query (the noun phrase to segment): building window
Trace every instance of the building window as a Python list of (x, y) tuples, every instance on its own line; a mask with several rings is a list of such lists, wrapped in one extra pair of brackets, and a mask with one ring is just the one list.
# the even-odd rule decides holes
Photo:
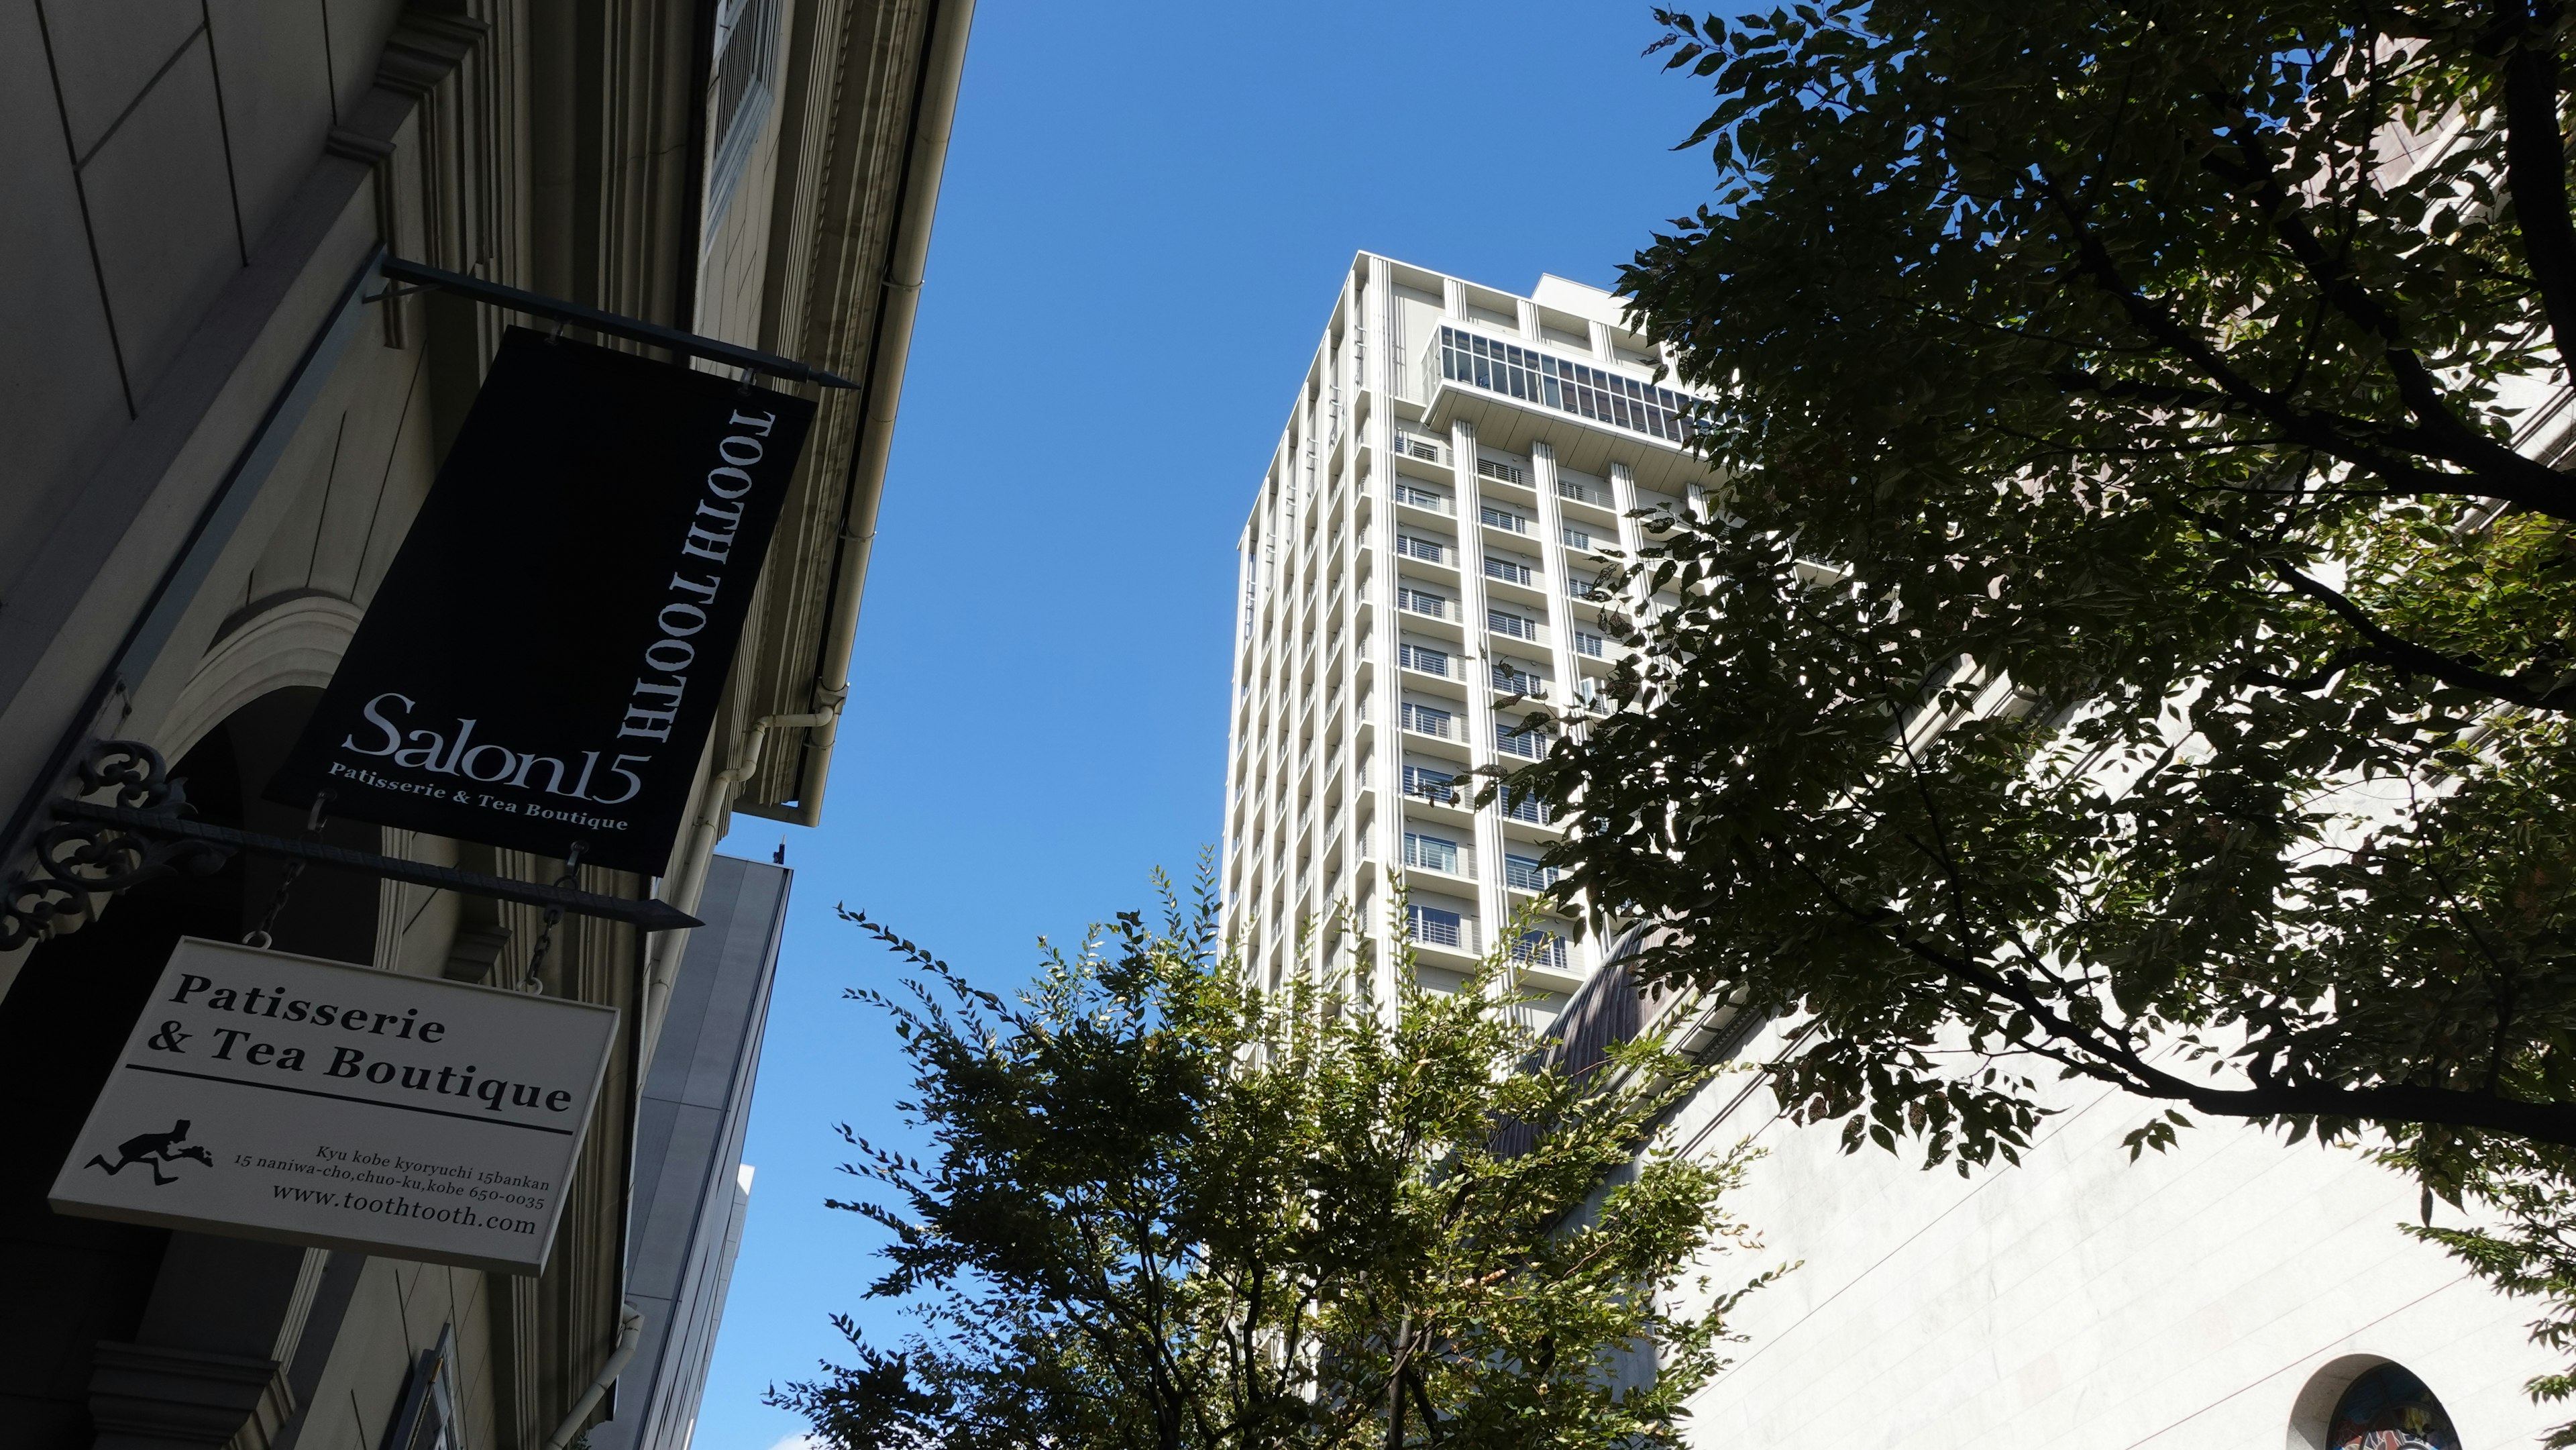
[(1415, 941), (1429, 945), (1472, 950), (1472, 945), (1467, 939), (1462, 916), (1458, 912), (1417, 905), (1407, 905), (1409, 932)]
[(1440, 596), (1420, 590), (1400, 586), (1397, 592), (1399, 609), (1433, 618), (1447, 618), (1447, 601)]
[(2460, 1441), (2441, 1403), (2422, 1381), (2398, 1364), (2384, 1363), (2365, 1372), (2344, 1390), (2330, 1417), (2327, 1444), (2331, 1450), (2460, 1450)]
[(403, 1401), (382, 1442), (387, 1450), (462, 1450), (463, 1440), (457, 1421), (457, 1396), (454, 1367), (454, 1338), (451, 1326), (443, 1328), (435, 1348), (422, 1352), (404, 1392)]
[(1400, 665), (1404, 668), (1446, 678), (1449, 674), (1449, 657), (1445, 652), (1407, 643), (1399, 643)]
[(1399, 554), (1435, 563), (1441, 563), (1445, 557), (1445, 550), (1441, 544), (1433, 540), (1407, 535), (1398, 535), (1396, 548)]
[(1506, 886), (1532, 892), (1540, 892), (1550, 889), (1559, 877), (1558, 868), (1544, 865), (1540, 859), (1508, 852), (1505, 856), (1505, 874)]
[(1678, 443), (1686, 439), (1688, 400), (1668, 390), (1647, 385), (1601, 370), (1445, 326), (1441, 330), (1442, 373), (1447, 379)]
[(1529, 641), (1539, 640), (1539, 628), (1535, 621), (1507, 611), (1489, 609), (1489, 627), (1493, 632)]
[(1489, 506), (1480, 506), (1481, 521), (1487, 526), (1525, 535), (1529, 531), (1528, 519), (1510, 511)]
[(1404, 838), (1404, 859), (1407, 866), (1418, 867), (1459, 875), (1460, 846), (1455, 840), (1407, 832)]
[(1443, 739), (1451, 738), (1452, 713), (1406, 701), (1402, 706), (1402, 725), (1406, 729)]
[(776, 92), (779, 45), (779, 0), (724, 0), (718, 13), (710, 134), (718, 139), (709, 175), (705, 235), (711, 243), (772, 106)]
[(1406, 766), (1403, 770), (1403, 790), (1406, 795), (1441, 804), (1458, 804), (1458, 794), (1454, 784), (1455, 775), (1422, 767)]

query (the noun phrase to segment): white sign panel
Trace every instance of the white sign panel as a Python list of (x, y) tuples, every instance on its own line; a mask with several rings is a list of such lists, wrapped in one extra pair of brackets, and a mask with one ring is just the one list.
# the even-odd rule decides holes
[(608, 1008), (192, 938), (181, 940), (53, 1187), (48, 1202), (62, 1212), (526, 1274), (542, 1270), (614, 1039), (617, 1014)]

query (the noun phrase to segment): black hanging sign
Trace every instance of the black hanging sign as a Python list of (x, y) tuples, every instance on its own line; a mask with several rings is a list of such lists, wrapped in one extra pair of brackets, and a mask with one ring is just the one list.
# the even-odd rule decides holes
[(561, 858), (581, 842), (584, 862), (649, 874), (664, 873), (774, 527), (815, 408), (811, 401), (700, 372), (514, 327), (507, 335), (444, 465), (302, 738), (267, 790), (271, 800), (303, 807), (327, 789), (332, 814)]

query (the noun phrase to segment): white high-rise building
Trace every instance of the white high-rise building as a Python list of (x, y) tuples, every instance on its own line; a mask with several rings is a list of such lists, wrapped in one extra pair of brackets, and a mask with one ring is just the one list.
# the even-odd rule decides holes
[[(1549, 275), (1525, 298), (1362, 252), (1342, 284), (1239, 541), (1240, 619), (1234, 656), (1223, 880), (1226, 923), (1256, 981), (1270, 986), (1354, 947), (1383, 975), (1396, 958), (1392, 934), (1410, 929), (1425, 985), (1451, 987), (1501, 933), (1520, 932), (1521, 985), (1548, 1015), (1596, 969), (1603, 943), (1577, 938), (1572, 921), (1533, 913), (1550, 874), (1538, 863), (1561, 829), (1537, 801), (1474, 809), (1471, 768), (1516, 765), (1545, 753), (1546, 733), (1522, 728), (1534, 708), (1580, 713), (1618, 657), (1591, 593), (1605, 551), (1640, 545), (1638, 509), (1685, 509), (1706, 467), (1681, 447), (1680, 395), (1656, 383), (1654, 345), (1624, 329), (1621, 306), (1605, 291)], [(1390, 918), (1390, 879), (1406, 888), (1408, 920)]]

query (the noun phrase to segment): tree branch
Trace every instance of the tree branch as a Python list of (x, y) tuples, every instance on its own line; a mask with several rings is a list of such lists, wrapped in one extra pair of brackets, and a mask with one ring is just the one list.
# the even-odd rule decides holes
[(2561, 16), (2555, 0), (2494, 0), (2495, 24), (2492, 34), (2509, 45), (2503, 63), (2506, 133), (2506, 183), (2513, 200), (2518, 235), (2529, 271), (2539, 292), (2563, 369), (2576, 364), (2576, 219), (2571, 218), (2567, 184), (2566, 142), (2560, 120), (2561, 75), (2554, 34)]

